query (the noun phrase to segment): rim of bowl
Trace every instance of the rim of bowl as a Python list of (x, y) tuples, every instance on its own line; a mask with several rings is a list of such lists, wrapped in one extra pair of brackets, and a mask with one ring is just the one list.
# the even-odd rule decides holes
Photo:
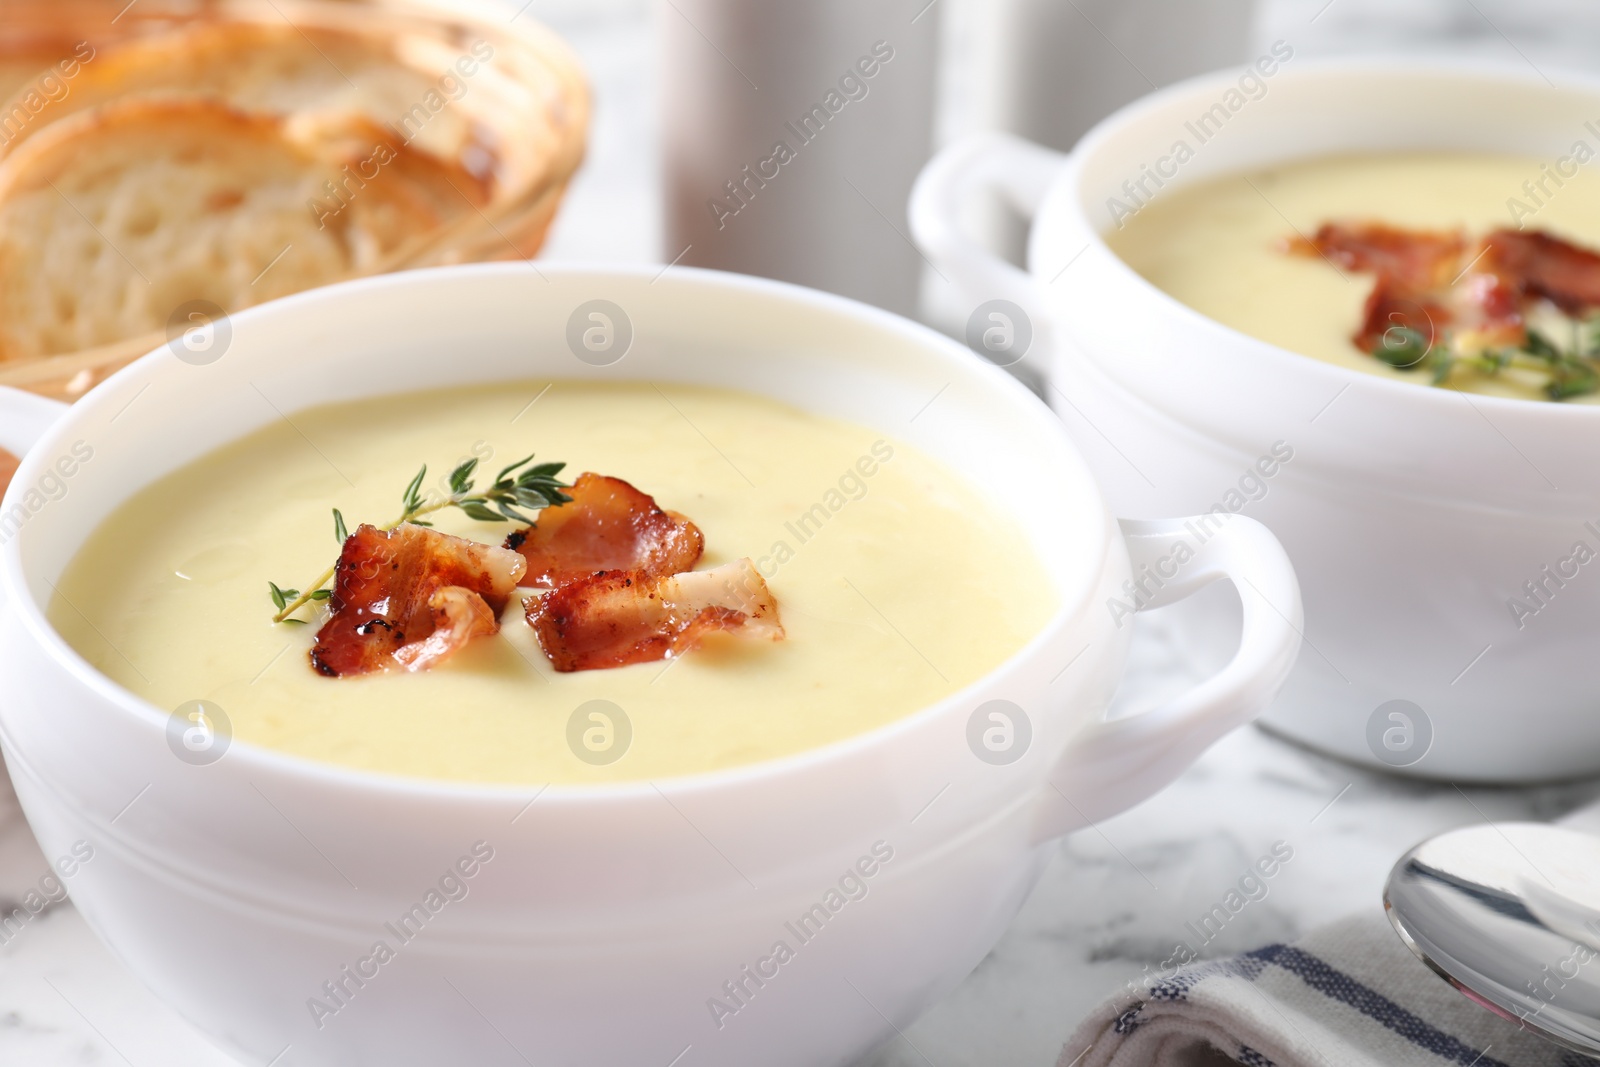
[[(1012, 670), (1047, 646), (1088, 600), (1062, 598), (1053, 614), (1021, 647), (971, 683), (876, 728), (781, 756), (690, 774), (583, 784), (478, 782), (411, 776), (320, 761), (234, 738), (228, 751), (278, 774), (307, 776), (325, 785), (462, 802), (527, 798), (569, 803), (621, 802), (658, 793), (657, 785), (681, 793), (718, 791), (764, 777), (799, 773), (861, 750), (890, 745), (900, 736), (964, 703), (967, 693)], [(955, 340), (906, 317), (848, 298), (783, 281), (681, 265), (670, 269), (698, 284), (729, 291), (764, 294), (855, 319), (858, 323), (897, 332), (918, 346), (926, 358), (937, 358), (963, 373), (987, 376), (996, 389), (1015, 398), (1019, 413), (1057, 440), (1106, 522), (1114, 521), (1062, 424), (1039, 398), (1003, 369), (987, 364)], [(116, 709), (158, 730), (171, 715), (94, 667), (56, 631), (27, 587), (20, 557), (19, 537), (0, 545), (0, 594), (17, 614), (30, 637), (70, 675)], [(426, 285), (437, 275), (513, 274), (532, 260), (434, 267), (355, 279), (302, 292), (244, 310), (230, 317), (236, 322), (282, 313), (302, 304), (341, 299), (344, 293), (366, 289)], [(65, 411), (23, 459), (13, 484), (27, 484), (46, 444), (64, 436), (77, 410), (87, 410), (158, 370), (151, 357), (166, 349), (161, 346), (111, 375)], [(662, 275), (657, 265), (544, 261), (536, 266), (553, 274), (651, 279)], [(1105, 566), (1104, 540), (1095, 570)], [(29, 763), (26, 752), (17, 752), (21, 763)]]
[[(1160, 112), (1198, 92), (1233, 84), (1243, 67), (1231, 67), (1191, 77), (1138, 98), (1096, 123), (1067, 154), (1067, 163), (1053, 182), (1037, 217), (1069, 212), (1087, 232), (1090, 245), (1103, 254), (1124, 284), (1131, 284), (1140, 297), (1237, 345), (1242, 343), (1280, 361), (1291, 359), (1333, 383), (1367, 383), (1398, 398), (1417, 396), (1416, 403), (1441, 406), (1458, 395), (1521, 418), (1525, 412), (1543, 410), (1567, 412), (1553, 417), (1569, 419), (1600, 419), (1600, 405), (1482, 394), (1396, 379), (1340, 366), (1261, 339), (1205, 315), (1157, 287), (1132, 268), (1110, 247), (1081, 204), (1080, 176), (1083, 164), (1126, 124)], [(1567, 68), (1555, 68), (1553, 81), (1536, 72), (1527, 72), (1508, 62), (1439, 56), (1416, 59), (1378, 55), (1314, 58), (1297, 67), (1279, 69), (1297, 79), (1373, 73), (1476, 80), (1488, 84), (1512, 84), (1550, 93), (1585, 92), (1593, 97), (1600, 114), (1600, 77)], [(1283, 162), (1307, 161), (1339, 153), (1287, 156)], [(1213, 175), (1213, 179), (1250, 172), (1237, 169)]]

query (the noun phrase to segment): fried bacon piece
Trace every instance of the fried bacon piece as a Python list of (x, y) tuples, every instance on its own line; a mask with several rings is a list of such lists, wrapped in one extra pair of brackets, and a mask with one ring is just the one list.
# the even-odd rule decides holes
[(1443, 327), (1453, 319), (1450, 309), (1426, 294), (1417, 294), (1380, 275), (1364, 306), (1362, 324), (1352, 338), (1353, 343), (1365, 353), (1373, 353), (1383, 346), (1389, 331), (1399, 328), (1410, 329), (1426, 339), (1428, 348), (1432, 348), (1441, 338)]
[(1378, 223), (1324, 223), (1311, 239), (1296, 238), (1290, 242), (1290, 249), (1300, 254), (1321, 255), (1345, 270), (1376, 274), (1413, 290), (1424, 291), (1447, 286), (1455, 274), (1466, 246), (1464, 235), (1454, 232), (1413, 231)]
[(1515, 283), (1522, 297), (1547, 299), (1568, 315), (1576, 317), (1600, 306), (1600, 255), (1540, 231), (1501, 229), (1490, 233), (1485, 242), (1487, 268)]
[(1310, 240), (1297, 238), (1290, 242), (1290, 250), (1303, 255), (1320, 255), (1343, 270), (1377, 274), (1377, 281), (1365, 304), (1362, 323), (1351, 341), (1364, 352), (1373, 353), (1384, 343), (1386, 333), (1398, 327), (1409, 328), (1428, 340), (1430, 348), (1455, 316), (1446, 295), (1459, 271), (1466, 246), (1465, 236), (1457, 232), (1413, 231), (1378, 223), (1324, 223)]
[(418, 525), (404, 524), (387, 533), (362, 524), (344, 543), (337, 567), (330, 616), (320, 630), (310, 659), (317, 670), (327, 676), (348, 676), (388, 670), (421, 671), (434, 666), (475, 638), (498, 633), (498, 619), (524, 571), (525, 561), (514, 552), (441, 533)]
[(0, 496), (3, 496), (9, 484), (16, 472), (20, 464), (20, 460), (16, 457), (3, 449), (0, 449)]
[(1600, 307), (1600, 255), (1541, 231), (1497, 229), (1478, 242), (1469, 242), (1463, 233), (1406, 230), (1380, 223), (1326, 223), (1309, 240), (1297, 238), (1289, 242), (1289, 250), (1301, 255), (1320, 255), (1344, 269), (1376, 274), (1376, 283), (1366, 303), (1361, 326), (1351, 340), (1365, 352), (1376, 352), (1395, 327), (1407, 327), (1426, 338), (1429, 348), (1442, 341), (1446, 328), (1474, 335), (1480, 344), (1521, 346), (1526, 340), (1525, 312), (1531, 300), (1546, 299), (1569, 316), (1580, 316)]
[(752, 562), (746, 558), (709, 570), (660, 577), (626, 571), (604, 571), (560, 586), (544, 597), (529, 597), (524, 605), (527, 617), (555, 670), (563, 672), (608, 668), (672, 658), (696, 646), (705, 635), (717, 631), (736, 631), (744, 636), (779, 641), (784, 635), (775, 598)]
[(620, 479), (584, 472), (569, 491), (571, 502), (541, 512), (536, 524), (511, 534), (504, 547), (520, 552), (528, 564), (521, 586), (549, 589), (600, 571), (628, 571), (651, 575), (668, 575), (690, 570), (703, 553), (704, 538), (700, 530), (685, 517), (659, 508), (653, 498)]

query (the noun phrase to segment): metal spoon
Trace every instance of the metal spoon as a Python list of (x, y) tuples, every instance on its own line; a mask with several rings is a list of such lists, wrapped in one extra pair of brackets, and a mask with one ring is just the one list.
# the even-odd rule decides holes
[(1404, 942), (1423, 962), (1474, 1002), (1564, 1047), (1588, 1054), (1600, 1053), (1600, 837), (1545, 824), (1510, 823), (1465, 827), (1428, 840), (1407, 853), (1391, 871), (1383, 896), (1388, 917)]

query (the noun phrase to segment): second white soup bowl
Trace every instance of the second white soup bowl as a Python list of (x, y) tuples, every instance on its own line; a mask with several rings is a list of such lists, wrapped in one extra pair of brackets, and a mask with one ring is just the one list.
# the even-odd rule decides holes
[[(1162, 292), (1119, 259), (1101, 236), (1140, 198), (1159, 197), (1214, 177), (1329, 155), (1435, 151), (1522, 154), (1535, 161), (1570, 160), (1577, 141), (1600, 148), (1600, 83), (1569, 78), (1554, 87), (1533, 73), (1408, 61), (1291, 61), (1252, 67), (1254, 89), (1243, 95), (1240, 69), (1201, 77), (1153, 94), (1104, 120), (1067, 157), (1009, 137), (985, 136), (952, 146), (925, 169), (912, 203), (912, 226), (927, 254), (977, 300), (1004, 298), (1031, 310), (1049, 343), (1035, 346), (1050, 380), (1049, 395), (1119, 515), (1148, 516), (1222, 509), (1254, 516), (1283, 539), (1306, 589), (1307, 651), (1265, 722), (1277, 730), (1347, 758), (1420, 775), (1496, 781), (1556, 778), (1600, 771), (1600, 565), (1576, 562), (1578, 542), (1600, 556), (1600, 406), (1478, 396), (1370, 375), (1298, 355), (1210, 320)], [(1025, 274), (968, 240), (959, 225), (964, 207), (985, 192), (997, 192), (1034, 217)], [(1218, 615), (1187, 629), (1196, 658), (1210, 659), (1210, 636), (1229, 629), (1221, 600)], [(1180, 162), (1173, 148), (1181, 140), (1192, 152)]]

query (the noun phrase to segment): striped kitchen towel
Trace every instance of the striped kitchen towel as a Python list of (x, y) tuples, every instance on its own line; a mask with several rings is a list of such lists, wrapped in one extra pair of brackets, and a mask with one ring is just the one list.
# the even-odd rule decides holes
[(1326, 926), (1293, 945), (1277, 944), (1225, 960), (1195, 964), (1145, 986), (1119, 994), (1088, 1018), (1065, 1046), (1057, 1067), (1216, 1067), (1232, 1063), (1262, 1067), (1600, 1067), (1600, 1062), (1548, 1043), (1466, 999), (1406, 949), (1380, 910)]

